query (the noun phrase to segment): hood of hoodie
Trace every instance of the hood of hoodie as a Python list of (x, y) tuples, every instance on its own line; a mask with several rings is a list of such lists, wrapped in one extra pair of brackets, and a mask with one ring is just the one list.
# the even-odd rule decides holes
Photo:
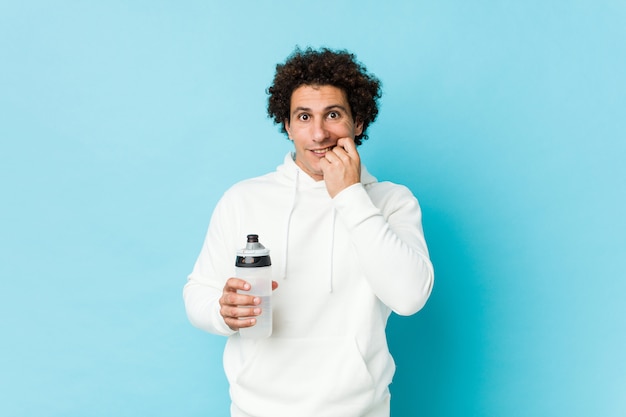
[[(316, 181), (300, 168), (295, 162), (295, 152), (290, 152), (285, 156), (283, 164), (277, 167), (278, 180), (290, 185), (292, 190), (291, 204), (287, 212), (285, 228), (285, 241), (283, 257), (283, 268), (279, 275), (284, 279), (287, 279), (286, 273), (288, 264), (289, 255), (288, 251), (289, 243), (291, 219), (294, 209), (298, 201), (298, 193), (306, 189), (325, 188), (325, 181)], [(333, 269), (334, 241), (336, 213), (334, 208), (331, 208), (331, 225), (329, 233), (328, 258), (328, 291), (333, 292)], [(365, 186), (377, 182), (377, 179), (369, 173), (363, 164), (361, 166), (361, 183)]]
[[(297, 182), (298, 187), (311, 188), (325, 188), (325, 181), (317, 181), (312, 178), (295, 163), (295, 152), (289, 152), (285, 157), (282, 165), (277, 167), (277, 171), (280, 175), (280, 179), (290, 183), (293, 182)], [(366, 185), (377, 182), (377, 179), (369, 173), (363, 163), (361, 166), (361, 184)]]

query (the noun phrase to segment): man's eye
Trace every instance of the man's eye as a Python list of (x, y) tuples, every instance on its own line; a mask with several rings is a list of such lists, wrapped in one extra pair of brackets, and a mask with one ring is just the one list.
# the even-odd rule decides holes
[(335, 111), (333, 111), (329, 113), (328, 116), (331, 119), (336, 119), (340, 117), (339, 113)]
[(308, 121), (310, 117), (308, 114), (302, 114), (298, 116), (298, 119), (302, 121)]

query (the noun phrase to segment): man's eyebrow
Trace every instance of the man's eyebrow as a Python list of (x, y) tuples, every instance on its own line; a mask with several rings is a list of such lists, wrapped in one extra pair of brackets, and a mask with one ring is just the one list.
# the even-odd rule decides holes
[(328, 111), (334, 109), (339, 109), (347, 113), (347, 109), (345, 106), (338, 104), (334, 104), (336, 105), (332, 105), (325, 108), (325, 111)]
[(294, 108), (292, 112), (290, 113), (294, 114), (301, 111), (310, 112), (311, 109), (306, 107), (299, 106), (295, 108)]

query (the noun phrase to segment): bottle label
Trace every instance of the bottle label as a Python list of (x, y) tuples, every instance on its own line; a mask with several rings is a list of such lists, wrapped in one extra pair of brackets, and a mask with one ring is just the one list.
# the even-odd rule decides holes
[(271, 265), (271, 261), (270, 256), (237, 256), (235, 266), (238, 267), (263, 267)]

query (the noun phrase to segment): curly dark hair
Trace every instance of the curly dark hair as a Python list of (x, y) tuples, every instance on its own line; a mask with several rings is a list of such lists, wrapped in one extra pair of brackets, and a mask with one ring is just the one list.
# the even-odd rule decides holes
[(330, 85), (342, 89), (346, 94), (352, 115), (355, 120), (363, 123), (363, 132), (354, 139), (357, 146), (367, 139), (366, 130), (369, 125), (374, 122), (378, 114), (378, 101), (382, 95), (380, 80), (372, 74), (368, 74), (364, 65), (357, 61), (355, 55), (345, 50), (336, 51), (326, 48), (315, 50), (309, 47), (303, 51), (297, 46), (295, 51), (286, 59), (285, 63), (276, 65), (276, 72), (272, 85), (266, 90), (269, 96), (267, 109), (268, 115), (275, 123), (280, 125), (282, 133), (287, 133), (283, 122), (290, 119), (290, 104), (293, 91), (303, 85), (319, 86)]

